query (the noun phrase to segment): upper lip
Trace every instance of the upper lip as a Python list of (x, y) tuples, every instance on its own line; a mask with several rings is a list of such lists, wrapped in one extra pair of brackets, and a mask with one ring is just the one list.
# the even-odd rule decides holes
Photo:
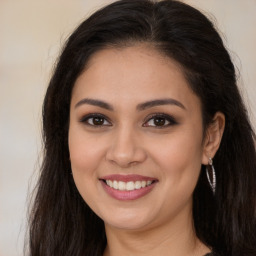
[(111, 174), (113, 175), (109, 175), (102, 177), (100, 177), (100, 180), (113, 180), (126, 182), (133, 181), (157, 181), (157, 179), (152, 177), (139, 175), (135, 174), (122, 175), (118, 174)]

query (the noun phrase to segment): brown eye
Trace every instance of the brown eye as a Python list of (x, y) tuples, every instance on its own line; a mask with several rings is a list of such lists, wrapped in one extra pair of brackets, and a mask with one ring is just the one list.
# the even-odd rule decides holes
[(110, 126), (111, 124), (104, 116), (97, 114), (91, 114), (86, 116), (80, 120), (81, 122), (91, 126)]
[(164, 114), (156, 114), (152, 116), (148, 119), (148, 121), (142, 126), (146, 127), (150, 127), (163, 128), (173, 125), (177, 124), (177, 122), (171, 116)]
[(157, 126), (162, 126), (166, 125), (166, 121), (167, 121), (165, 118), (161, 117), (156, 117), (158, 118), (154, 118), (153, 121), (154, 125)]
[(100, 117), (92, 117), (94, 118), (90, 118), (88, 121), (88, 123), (95, 125), (103, 125), (104, 123), (104, 118)]

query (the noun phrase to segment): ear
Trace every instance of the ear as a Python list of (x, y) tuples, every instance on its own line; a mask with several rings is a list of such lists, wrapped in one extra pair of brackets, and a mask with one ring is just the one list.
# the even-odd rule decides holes
[(220, 112), (216, 112), (214, 116), (212, 121), (207, 128), (205, 135), (204, 142), (202, 158), (202, 164), (207, 165), (208, 165), (209, 161), (209, 158), (213, 158), (217, 151), (220, 145), (225, 126), (225, 118), (224, 114)]

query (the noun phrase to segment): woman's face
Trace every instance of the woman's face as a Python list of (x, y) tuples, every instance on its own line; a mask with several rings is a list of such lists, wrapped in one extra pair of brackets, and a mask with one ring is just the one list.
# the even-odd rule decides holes
[(117, 228), (142, 230), (177, 220), (187, 219), (191, 215), (192, 203), (192, 194), (197, 182), (204, 153), (203, 142), (202, 116), (199, 98), (192, 92), (178, 64), (171, 59), (163, 57), (154, 49), (144, 46), (134, 46), (121, 49), (106, 49), (95, 54), (91, 59), (87, 68), (76, 81), (72, 94), (70, 113), (69, 142), (70, 157), (74, 181), (81, 195), (85, 201), (98, 216), (103, 219), (106, 225)]

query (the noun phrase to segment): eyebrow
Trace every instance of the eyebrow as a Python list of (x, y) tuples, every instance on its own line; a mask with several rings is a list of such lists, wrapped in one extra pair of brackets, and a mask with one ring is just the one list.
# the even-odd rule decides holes
[(136, 109), (141, 111), (152, 107), (163, 105), (174, 105), (179, 107), (185, 110), (186, 110), (185, 106), (180, 102), (174, 99), (170, 98), (165, 98), (167, 99), (160, 99), (149, 101), (148, 101), (144, 103), (139, 104)]
[(111, 105), (101, 100), (93, 99), (85, 98), (81, 100), (75, 105), (75, 109), (76, 108), (84, 104), (87, 104), (100, 107), (105, 109), (113, 111), (114, 109)]
[[(167, 99), (158, 99), (145, 102), (137, 105), (136, 109), (139, 111), (142, 111), (152, 107), (164, 105), (174, 105), (186, 110), (185, 106), (180, 102), (174, 99), (170, 98), (165, 98)], [(81, 100), (75, 105), (75, 109), (76, 108), (84, 104), (92, 105), (95, 106), (112, 111), (114, 110), (114, 107), (106, 102), (105, 102), (101, 100), (86, 98), (85, 98)]]

